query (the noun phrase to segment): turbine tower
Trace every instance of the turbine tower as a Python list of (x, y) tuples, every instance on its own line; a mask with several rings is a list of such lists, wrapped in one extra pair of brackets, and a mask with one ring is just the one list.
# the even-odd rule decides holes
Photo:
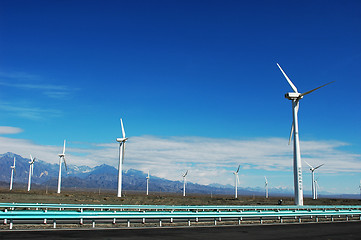
[(314, 171), (324, 165), (325, 164), (322, 164), (316, 167), (315, 168), (311, 166), (308, 162), (304, 160), (305, 162), (310, 168), (311, 173), (312, 177), (312, 193), (313, 199), (317, 199), (316, 194), (316, 192), (315, 187), (316, 189), (315, 182), (316, 182), (314, 178)]
[(27, 191), (30, 191), (31, 185), (31, 178), (33, 175), (34, 163), (36, 159), (37, 158), (32, 158), (31, 154), (30, 153), (29, 170), (29, 174), (28, 183), (28, 187)]
[(60, 193), (61, 191), (61, 179), (62, 163), (62, 159), (64, 162), (64, 164), (67, 172), (67, 167), (65, 157), (65, 150), (66, 140), (64, 140), (63, 152), (60, 154), (58, 154), (59, 158), (59, 167), (58, 184), (57, 193)]
[(122, 165), (124, 160), (125, 144), (128, 138), (125, 137), (125, 133), (123, 124), (122, 119), (120, 119), (122, 134), (122, 138), (117, 138), (116, 141), (119, 142), (119, 154), (118, 173), (118, 188), (117, 197), (121, 197), (122, 195)]
[(237, 170), (234, 172), (233, 173), (235, 176), (235, 197), (237, 200), (238, 196), (238, 184), (236, 183), (239, 183), (239, 179), (238, 174), (240, 167), (240, 165), (239, 165)]
[(315, 199), (318, 199), (318, 188), (319, 190), (318, 178), (316, 178), (315, 181)]
[(14, 156), (14, 159), (13, 166), (11, 166), (11, 171), (10, 186), (10, 190), (14, 189), (13, 188), (13, 183), (14, 171), (16, 174), (15, 166), (16, 160)]
[(264, 176), (265, 180), (265, 198), (268, 199), (268, 182), (266, 176)]
[(147, 197), (149, 193), (149, 180), (150, 176), (149, 173), (149, 169), (148, 171), (148, 176), (146, 178), (146, 193)]
[(292, 101), (293, 117), (293, 122), (291, 130), (290, 139), (291, 140), (294, 131), (293, 162), (294, 181), (295, 201), (295, 205), (303, 205), (303, 195), (302, 176), (302, 172), (301, 157), (299, 140), (298, 121), (298, 117), (299, 101), (306, 95), (333, 82), (328, 83), (304, 93), (299, 93), (295, 85), (291, 81), (278, 63), (277, 65), (288, 82), (294, 92), (290, 92), (285, 94), (286, 98)]
[(184, 175), (183, 173), (183, 196), (186, 196), (186, 177), (188, 173), (188, 169), (185, 173)]

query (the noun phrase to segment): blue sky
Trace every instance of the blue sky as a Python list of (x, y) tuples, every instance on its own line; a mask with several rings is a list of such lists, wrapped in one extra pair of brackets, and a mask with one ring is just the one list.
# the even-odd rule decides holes
[[(155, 175), (175, 180), (181, 179), (181, 172), (190, 169), (189, 181), (207, 184), (214, 182), (234, 184), (232, 172), (241, 163), (241, 186), (263, 186), (263, 176), (268, 175), (270, 187), (292, 188), (292, 147), (287, 145), (288, 137), (292, 121), (291, 104), (283, 95), (292, 90), (275, 64), (279, 62), (301, 93), (331, 81), (336, 82), (305, 97), (300, 103), (299, 120), (302, 157), (312, 164), (326, 163), (319, 171), (321, 190), (337, 193), (357, 193), (361, 172), (361, 111), (358, 103), (361, 86), (361, 3), (356, 1), (104, 1), (4, 1), (0, 3), (0, 124), (0, 152), (13, 151), (26, 157), (31, 153), (45, 161), (57, 163), (57, 154), (61, 149), (63, 138), (68, 140), (69, 163), (93, 166), (104, 163), (117, 166), (117, 146), (114, 138), (121, 136), (119, 118), (122, 117), (129, 138), (124, 167), (150, 171)], [(305, 191), (310, 189), (310, 173), (304, 165)]]

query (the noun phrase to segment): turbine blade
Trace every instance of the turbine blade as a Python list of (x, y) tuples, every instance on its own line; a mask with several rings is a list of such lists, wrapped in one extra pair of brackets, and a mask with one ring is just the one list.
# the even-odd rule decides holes
[(124, 162), (125, 150), (125, 142), (123, 142), (122, 149), (122, 164)]
[(319, 168), (325, 164), (322, 164), (314, 168), (315, 170)]
[(238, 174), (236, 176), (238, 184), (240, 184), (240, 182)]
[(300, 97), (301, 97), (310, 93), (321, 88), (334, 82), (336, 81), (332, 81), (332, 82), (327, 83), (321, 86), (306, 92), (301, 94)]
[(292, 122), (292, 124), (290, 134), (288, 145), (290, 145), (291, 141), (292, 141), (292, 137), (294, 129), (294, 122)]
[(149, 177), (150, 173), (149, 175), (149, 169), (148, 172), (148, 179)]
[(294, 84), (293, 84), (286, 74), (278, 63), (277, 64), (277, 65), (281, 71), (288, 82), (293, 90), (294, 90), (294, 92), (298, 93), (298, 91)]
[(304, 160), (305, 163), (311, 168), (313, 168), (308, 162)]
[(16, 165), (16, 158), (14, 156), (14, 169)]
[(66, 140), (64, 140), (63, 152), (63, 156), (65, 154), (65, 150)]
[(66, 161), (64, 156), (63, 159), (66, 170), (67, 172), (67, 166)]
[(125, 137), (125, 133), (122, 119), (120, 119), (121, 125), (122, 135), (124, 139)]
[(30, 153), (30, 158), (32, 162), (33, 160), (32, 155)]
[(237, 170), (236, 173), (238, 173), (240, 168), (240, 165), (239, 165)]

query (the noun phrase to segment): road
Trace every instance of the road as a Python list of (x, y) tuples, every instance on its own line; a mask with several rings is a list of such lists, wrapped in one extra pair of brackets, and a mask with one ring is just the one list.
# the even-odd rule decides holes
[(361, 239), (361, 221), (355, 222), (314, 223), (300, 224), (247, 225), (237, 226), (200, 227), (187, 227), (169, 228), (165, 227), (159, 228), (102, 229), (78, 230), (46, 230), (0, 231), (0, 239), (85, 239), (110, 239), (132, 240), (155, 239), (159, 240), (166, 239), (185, 239), (189, 240), (204, 239), (208, 240), (219, 239), (223, 240), (228, 239), (285, 239), (290, 239), (294, 240), (301, 239), (316, 239), (320, 240), (325, 239), (331, 240), (342, 239)]

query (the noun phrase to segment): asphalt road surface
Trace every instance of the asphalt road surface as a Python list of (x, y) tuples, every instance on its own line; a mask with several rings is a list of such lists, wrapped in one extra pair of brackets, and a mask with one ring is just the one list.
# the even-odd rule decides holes
[(254, 225), (232, 226), (206, 227), (186, 227), (170, 228), (166, 227), (158, 228), (103, 229), (79, 230), (26, 230), (0, 231), (0, 239), (120, 239), (124, 240), (147, 239), (184, 239), (188, 240), (199, 239), (212, 240), (239, 239), (243, 240), (248, 239), (316, 239), (328, 239), (332, 240), (339, 239), (361, 239), (361, 221), (356, 222), (320, 223), (296, 224)]

